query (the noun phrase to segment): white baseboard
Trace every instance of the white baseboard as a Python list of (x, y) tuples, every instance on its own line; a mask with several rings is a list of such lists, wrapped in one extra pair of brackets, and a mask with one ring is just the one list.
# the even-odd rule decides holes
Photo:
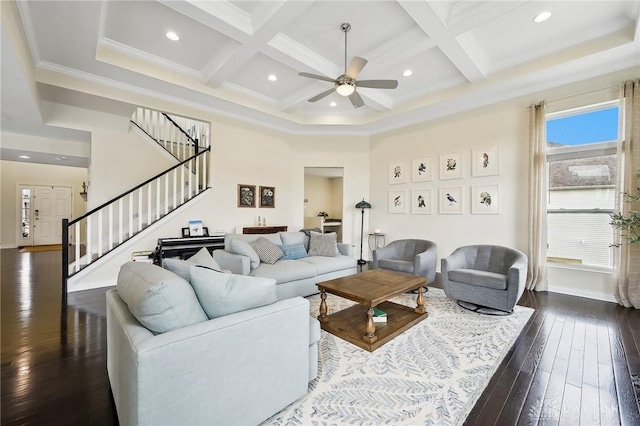
[(613, 295), (598, 292), (582, 290), (573, 288), (569, 288), (557, 286), (549, 286), (547, 291), (551, 292), (581, 297), (597, 300), (608, 302), (617, 303)]
[(18, 248), (18, 246), (14, 244), (1, 244), (0, 247), (0, 249), (13, 249)]

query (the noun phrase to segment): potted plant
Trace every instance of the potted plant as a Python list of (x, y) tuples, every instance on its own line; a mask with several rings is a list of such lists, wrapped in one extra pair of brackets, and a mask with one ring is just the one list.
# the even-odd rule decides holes
[[(640, 210), (631, 210), (626, 214), (618, 212), (609, 215), (611, 219), (610, 224), (615, 229), (620, 230), (622, 236), (625, 241), (623, 242), (613, 244), (613, 246), (618, 247), (624, 244), (635, 244), (640, 243)], [(628, 191), (624, 192), (624, 198), (626, 203), (640, 205), (640, 187), (637, 187), (635, 195)], [(640, 168), (638, 168), (638, 177), (640, 180)]]

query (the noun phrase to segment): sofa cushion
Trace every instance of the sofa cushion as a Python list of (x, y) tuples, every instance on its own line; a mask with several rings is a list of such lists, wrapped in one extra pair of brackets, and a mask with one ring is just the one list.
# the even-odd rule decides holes
[(506, 275), (485, 271), (469, 269), (456, 269), (448, 272), (448, 279), (453, 281), (500, 290), (506, 290), (507, 284), (507, 277)]
[(197, 253), (186, 260), (177, 259), (171, 258), (163, 259), (162, 263), (163, 267), (178, 275), (188, 281), (190, 281), (190, 276), (189, 267), (192, 265), (200, 265), (223, 272), (218, 264), (211, 256), (208, 250), (204, 247), (197, 252)]
[(310, 234), (310, 240), (308, 252), (309, 256), (327, 256), (331, 257), (341, 255), (337, 247), (337, 235), (335, 232), (322, 234), (317, 232), (311, 231)]
[(275, 280), (255, 277), (221, 273), (204, 267), (190, 266), (191, 283), (199, 301), (207, 315), (210, 319), (270, 304), (276, 302)]
[(384, 269), (399, 271), (409, 273), (413, 273), (414, 267), (414, 262), (410, 261), (394, 259), (378, 259), (378, 267)]
[(257, 268), (250, 272), (250, 276), (269, 278), (275, 279), (278, 284), (293, 281), (306, 279), (315, 277), (317, 274), (317, 270), (315, 266), (301, 261), (302, 260), (280, 260), (276, 264), (272, 265), (263, 263)]
[(128, 307), (133, 316), (145, 327), (156, 334), (163, 333), (207, 320), (207, 317), (201, 306), (191, 285), (184, 279), (170, 271), (152, 264), (137, 262), (128, 262), (121, 266), (117, 281), (117, 292)]
[(230, 239), (229, 251), (236, 254), (243, 255), (249, 257), (250, 261), (250, 265), (251, 269), (257, 268), (260, 264), (260, 259), (258, 255), (248, 242), (244, 240), (236, 238)]
[(295, 244), (285, 244), (281, 246), (282, 252), (283, 250), (284, 256), (279, 260), (294, 260), (304, 258), (308, 256), (307, 252), (305, 248), (304, 243), (297, 243)]
[(315, 256), (311, 256), (300, 259), (298, 261), (311, 264), (316, 267), (318, 275), (353, 268), (357, 266), (357, 260), (353, 257), (340, 255), (335, 257)]
[(256, 241), (249, 243), (254, 250), (257, 254), (261, 262), (269, 264), (273, 264), (285, 255), (284, 254), (280, 247), (267, 239), (260, 236)]
[(280, 232), (280, 237), (283, 245), (289, 245), (294, 244), (303, 243), (306, 252), (309, 248), (309, 239), (311, 238), (302, 232), (296, 232), (290, 231), (288, 232)]

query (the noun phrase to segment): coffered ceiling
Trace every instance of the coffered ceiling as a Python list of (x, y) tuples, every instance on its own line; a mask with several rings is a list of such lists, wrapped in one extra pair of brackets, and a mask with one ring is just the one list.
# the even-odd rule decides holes
[[(37, 82), (52, 101), (73, 103), (73, 94), (53, 89), (56, 74), (99, 83), (294, 132), (348, 131), (375, 133), (542, 90), (570, 82), (640, 65), (639, 1), (432, 1), (422, 0), (326, 1), (322, 0), (226, 1), (48, 1), (18, 1), (18, 8), (36, 67), (45, 71)], [(346, 21), (353, 27), (348, 34), (348, 62), (355, 55), (369, 60), (357, 79), (396, 79), (399, 83), (395, 90), (357, 88), (366, 105), (356, 109), (347, 98), (334, 93), (312, 104), (306, 100), (332, 87), (332, 83), (300, 77), (298, 71), (335, 78), (344, 73), (344, 35), (339, 26)], [(543, 23), (534, 23), (534, 17), (546, 9), (552, 16)], [(178, 34), (178, 42), (166, 37), (168, 30)]]

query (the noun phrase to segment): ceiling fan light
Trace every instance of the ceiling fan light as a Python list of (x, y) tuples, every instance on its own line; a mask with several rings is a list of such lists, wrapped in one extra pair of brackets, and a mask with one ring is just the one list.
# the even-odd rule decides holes
[(350, 95), (355, 91), (355, 87), (352, 85), (346, 83), (339, 85), (336, 89), (337, 93), (345, 97)]

